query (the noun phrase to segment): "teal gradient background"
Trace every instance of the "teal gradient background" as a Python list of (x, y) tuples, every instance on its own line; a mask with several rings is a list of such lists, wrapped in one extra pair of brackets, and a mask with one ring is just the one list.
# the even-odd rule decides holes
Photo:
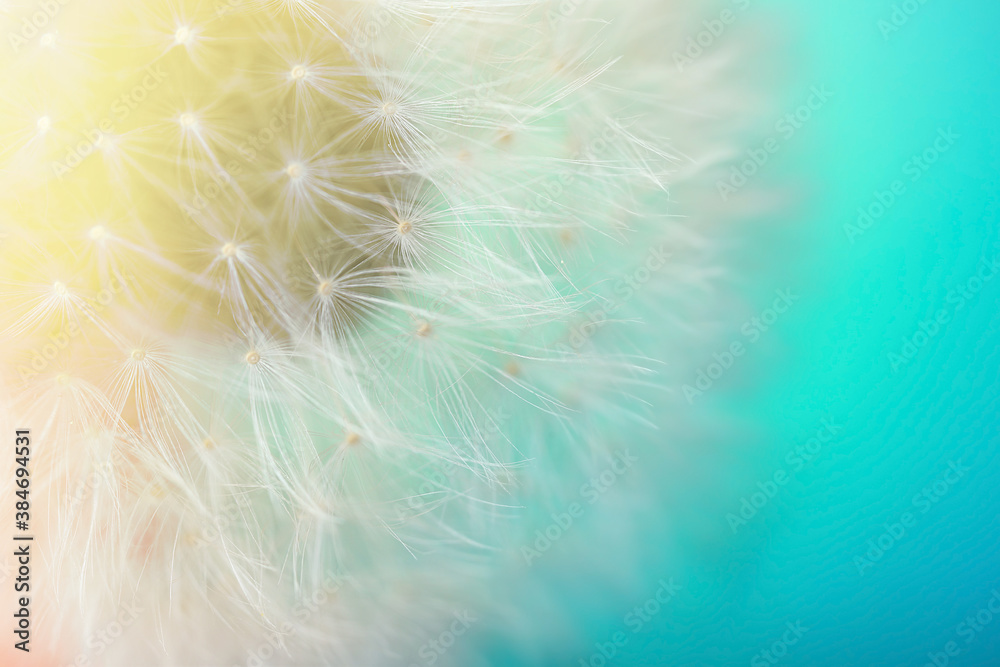
[[(958, 296), (985, 260), (1000, 256), (997, 218), (1000, 163), (1000, 7), (996, 2), (927, 0), (897, 31), (881, 31), (899, 2), (759, 2), (749, 11), (786, 31), (788, 80), (776, 104), (777, 118), (804, 101), (812, 85), (825, 85), (835, 94), (756, 177), (755, 187), (790, 190), (793, 203), (758, 227), (766, 230), (754, 242), (734, 243), (734, 282), (758, 313), (768, 306), (776, 289), (791, 289), (801, 298), (689, 411), (671, 407), (661, 425), (671, 453), (662, 464), (646, 466), (634, 489), (652, 488), (638, 513), (647, 530), (616, 578), (596, 576), (588, 564), (616, 557), (616, 544), (600, 531), (574, 545), (583, 551), (540, 566), (516, 598), (546, 631), (519, 647), (485, 629), (475, 635), (492, 664), (601, 665), (600, 646), (621, 630), (628, 636), (608, 665), (927, 665), (1000, 665), (1000, 614), (971, 634), (958, 625), (984, 608), (1000, 585), (1000, 383), (1000, 274), (974, 294)], [(656, 594), (659, 580), (670, 577), (682, 590), (635, 633), (627, 626), (628, 611)], [(898, 179), (905, 188), (885, 214), (854, 238), (847, 226)], [(745, 523), (729, 519), (780, 470), (787, 481)], [(959, 138), (915, 181), (911, 163), (949, 129)], [(789, 457), (825, 424), (834, 423), (836, 434), (799, 468)], [(797, 621), (806, 632), (771, 661), (762, 655)], [(870, 548), (908, 512), (912, 518), (901, 537), (882, 537), (883, 551)], [(719, 340), (738, 340), (748, 313), (739, 312)], [(920, 326), (942, 312), (947, 322), (922, 338)], [(902, 354), (908, 340), (918, 348), (911, 360), (897, 361)], [(604, 520), (611, 523), (620, 506), (608, 506)], [(968, 470), (957, 477), (948, 464)]]

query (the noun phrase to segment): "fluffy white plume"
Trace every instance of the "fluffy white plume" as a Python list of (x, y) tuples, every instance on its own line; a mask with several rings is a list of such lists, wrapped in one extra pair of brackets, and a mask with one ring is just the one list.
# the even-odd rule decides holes
[[(712, 281), (712, 251), (674, 207), (671, 187), (698, 180), (723, 152), (731, 129), (703, 121), (733, 115), (733, 99), (714, 87), (715, 57), (680, 67), (673, 54), (683, 49), (694, 12), (661, 0), (242, 0), (58, 1), (11, 9), (12, 40), (0, 88), (2, 343), (4, 424), (32, 430), (32, 519), (38, 540), (36, 611), (54, 665), (371, 665), (401, 662), (487, 580), (498, 556), (519, 547), (511, 520), (559, 492), (565, 475), (613, 451), (616, 430), (643, 411), (631, 396), (652, 381), (649, 345), (612, 330), (645, 309), (667, 337), (684, 328), (696, 306), (679, 297)], [(11, 498), (13, 474), (4, 458), (0, 491)]]

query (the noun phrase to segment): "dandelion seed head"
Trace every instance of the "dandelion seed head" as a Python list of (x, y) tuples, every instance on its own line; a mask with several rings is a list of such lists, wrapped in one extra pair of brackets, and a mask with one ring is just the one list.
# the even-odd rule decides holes
[[(393, 581), (412, 578), (415, 603), (386, 600), (403, 614), (424, 614), (426, 599), (444, 600), (458, 573), (449, 563), (469, 563), (467, 544), (487, 544), (500, 506), (535, 507), (530, 495), (493, 503), (508, 464), (529, 459), (553, 485), (565, 474), (546, 454), (603, 446), (565, 436), (509, 442), (524, 429), (552, 433), (540, 419), (565, 410), (564, 387), (580, 384), (580, 419), (609, 425), (607, 401), (591, 401), (607, 373), (531, 372), (563, 358), (548, 342), (563, 339), (612, 277), (603, 272), (646, 252), (649, 236), (618, 245), (594, 243), (626, 214), (636, 228), (674, 213), (666, 199), (646, 187), (666, 173), (658, 137), (683, 128), (650, 91), (656, 50), (637, 48), (650, 62), (629, 61), (604, 75), (605, 56), (617, 58), (637, 31), (590, 33), (590, 10), (550, 27), (524, 0), (392, 3), (372, 40), (345, 46), (371, 14), (316, 0), (253, 0), (254, 7), (290, 10), (234, 12), (211, 24), (211, 48), (200, 48), (212, 8), (168, 1), (169, 9), (134, 2), (111, 34), (97, 20), (80, 25), (81, 45), (132, 39), (142, 58), (124, 58), (74, 86), (47, 86), (45, 104), (20, 119), (20, 145), (0, 155), (14, 234), (2, 243), (37, 247), (58, 266), (0, 264), (0, 280), (13, 291), (11, 337), (38, 346), (58, 325), (81, 324), (57, 358), (75, 370), (26, 381), (25, 394), (47, 394), (24, 423), (58, 425), (41, 439), (60, 455), (39, 459), (38, 480), (49, 489), (81, 481), (96, 467), (106, 472), (72, 513), (52, 511), (50, 528), (66, 538), (59, 598), (50, 606), (83, 647), (101, 612), (129, 596), (151, 610), (107, 667), (129, 667), (137, 650), (179, 650), (198, 664), (224, 664), (222, 642), (192, 641), (175, 619), (226, 620), (232, 646), (254, 646), (263, 627), (281, 627), (294, 592), (309, 591), (328, 568)], [(395, 642), (376, 608), (344, 597), (351, 625), (317, 610), (288, 664), (313, 664), (318, 655), (346, 664), (369, 664), (370, 648)], [(59, 182), (50, 173), (22, 195), (19, 166), (47, 153), (54, 133), (108, 113), (118, 98), (129, 113), (115, 133), (89, 133), (96, 154)], [(447, 513), (423, 512), (402, 522), (396, 511), (442, 462), (457, 467), (415, 498), (454, 500)], [(557, 75), (544, 48), (525, 39), (545, 32), (567, 53)], [(441, 554), (402, 573), (394, 556), (401, 548)], [(517, 427), (505, 431), (483, 408), (511, 400)], [(623, 336), (611, 335), (575, 355), (617, 353)], [(89, 221), (67, 238), (48, 220)], [(489, 94), (469, 104), (470, 84), (481, 80)], [(598, 129), (614, 129), (592, 152)], [(615, 0), (594, 0), (617, 17)], [(88, 559), (81, 579), (78, 553)]]

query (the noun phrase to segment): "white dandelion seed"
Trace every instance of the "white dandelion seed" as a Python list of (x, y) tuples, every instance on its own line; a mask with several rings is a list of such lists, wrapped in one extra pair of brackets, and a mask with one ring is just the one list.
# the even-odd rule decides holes
[[(0, 247), (1, 413), (38, 430), (41, 448), (32, 474), (51, 511), (38, 522), (53, 580), (33, 602), (58, 630), (52, 654), (70, 663), (129, 601), (145, 610), (101, 658), (108, 665), (241, 663), (264, 636), (276, 636), (275, 664), (377, 664), (421, 646), (413, 619), (444, 620), (476, 581), (492, 580), (497, 555), (517, 550), (518, 517), (538, 513), (642, 420), (651, 362), (669, 335), (691, 334), (691, 318), (716, 278), (711, 248), (675, 211), (673, 184), (706, 172), (664, 137), (676, 137), (699, 155), (725, 155), (698, 125), (747, 105), (702, 108), (690, 79), (680, 80), (669, 55), (684, 42), (670, 27), (683, 8), (642, 0), (633, 7), (597, 0), (559, 14), (543, 0), (416, 0), (404, 2), (289, 0), (151, 5), (99, 0), (112, 21), (81, 21), (79, 41), (51, 40), (58, 56), (73, 61), (73, 76), (57, 75), (54, 56), (23, 63), (1, 87), (0, 171), (4, 237)], [(667, 240), (680, 242), (692, 255), (651, 272), (647, 253)], [(79, 125), (87, 140), (66, 148), (52, 140)], [(106, 47), (108, 59), (63, 50), (78, 43)], [(301, 606), (321, 590), (327, 602)]]

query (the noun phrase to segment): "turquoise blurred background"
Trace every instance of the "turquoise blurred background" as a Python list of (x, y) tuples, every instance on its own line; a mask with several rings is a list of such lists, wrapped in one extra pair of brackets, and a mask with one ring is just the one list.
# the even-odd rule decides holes
[[(602, 511), (609, 527), (617, 510), (640, 515), (645, 534), (637, 542), (606, 527), (561, 547), (571, 552), (540, 564), (512, 595), (532, 621), (517, 636), (480, 627), (474, 639), (493, 665), (526, 665), (1000, 665), (1000, 383), (1000, 266), (990, 266), (1000, 253), (997, 219), (1000, 163), (1000, 6), (995, 2), (844, 0), (834, 3), (751, 1), (749, 25), (778, 25), (771, 48), (784, 53), (775, 121), (805, 102), (812, 86), (826, 86), (832, 95), (756, 176), (753, 187), (783, 191), (791, 203), (748, 225), (756, 238), (733, 241), (733, 284), (750, 306), (723, 323), (719, 342), (748, 341), (757, 324), (743, 330), (752, 315), (764, 317), (781, 289), (798, 298), (693, 405), (676, 395), (661, 421), (664, 461), (644, 466), (629, 488), (646, 492), (641, 508), (609, 503)], [(609, 561), (625, 554), (617, 576), (608, 577)], [(667, 594), (661, 581), (680, 588)]]

